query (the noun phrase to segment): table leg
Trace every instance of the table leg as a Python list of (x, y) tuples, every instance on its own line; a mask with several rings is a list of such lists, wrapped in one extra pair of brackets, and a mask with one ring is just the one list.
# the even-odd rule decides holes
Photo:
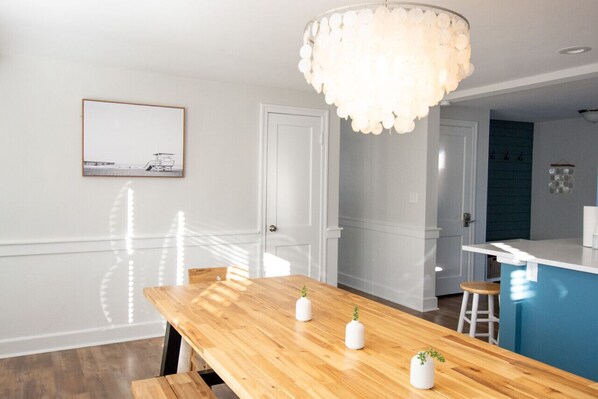
[(160, 376), (163, 376), (177, 373), (178, 362), (181, 340), (181, 336), (175, 328), (169, 323), (167, 323), (164, 341), (162, 360), (160, 372)]

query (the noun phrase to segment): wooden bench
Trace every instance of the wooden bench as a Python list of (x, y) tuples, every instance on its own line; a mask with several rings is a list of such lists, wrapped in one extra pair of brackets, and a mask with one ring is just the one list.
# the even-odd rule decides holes
[(197, 372), (189, 372), (170, 375), (165, 376), (133, 381), (131, 385), (132, 389), (133, 397), (137, 399), (172, 399), (197, 398), (216, 399), (216, 397), (210, 388)]

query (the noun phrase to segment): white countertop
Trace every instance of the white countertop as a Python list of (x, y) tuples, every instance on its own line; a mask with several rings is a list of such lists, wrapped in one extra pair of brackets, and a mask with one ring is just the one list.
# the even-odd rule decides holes
[(466, 245), (462, 246), (462, 250), (483, 254), (494, 255), (503, 260), (503, 263), (511, 263), (517, 265), (524, 265), (528, 262), (531, 262), (589, 273), (598, 274), (598, 250), (582, 246), (582, 238), (576, 238), (574, 239), (565, 239), (543, 240), (534, 241), (530, 240), (508, 240), (504, 241), (473, 245)]

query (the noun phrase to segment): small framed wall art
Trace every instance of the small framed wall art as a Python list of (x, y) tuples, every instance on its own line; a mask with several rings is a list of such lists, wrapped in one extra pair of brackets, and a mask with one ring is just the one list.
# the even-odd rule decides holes
[(168, 177), (184, 177), (184, 171), (185, 108), (180, 107), (127, 103), (98, 100), (82, 99), (83, 115), (83, 161), (82, 170), (83, 176)]

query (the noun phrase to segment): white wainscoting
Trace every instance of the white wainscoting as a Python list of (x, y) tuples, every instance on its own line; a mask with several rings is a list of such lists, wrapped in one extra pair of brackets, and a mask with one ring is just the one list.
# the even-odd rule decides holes
[(138, 339), (163, 335), (164, 327), (163, 319), (143, 297), (143, 287), (176, 284), (186, 281), (186, 268), (191, 267), (205, 267), (235, 264), (247, 267), (251, 276), (256, 274), (259, 232), (220, 232), (213, 234), (131, 237), (111, 237), (29, 242), (0, 242), (0, 326), (0, 358)]
[(437, 299), (433, 294), (433, 285), (436, 242), (440, 231), (437, 227), (428, 228), (346, 217), (340, 217), (340, 224), (343, 229), (343, 236), (339, 245), (339, 283), (346, 285), (420, 311), (437, 310)]

